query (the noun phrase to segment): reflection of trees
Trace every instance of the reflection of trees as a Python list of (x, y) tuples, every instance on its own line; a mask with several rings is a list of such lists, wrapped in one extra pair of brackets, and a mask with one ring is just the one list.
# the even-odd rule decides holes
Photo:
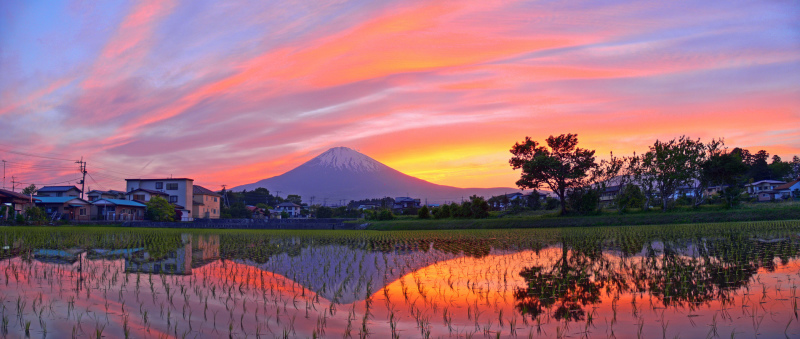
[[(644, 257), (628, 257), (627, 253), (636, 253), (632, 248), (627, 248), (625, 256), (613, 259), (602, 255), (602, 249), (606, 247), (620, 248), (619, 244), (601, 244), (598, 240), (564, 237), (561, 257), (551, 267), (535, 266), (523, 269), (520, 274), (529, 286), (515, 290), (516, 307), (521, 313), (531, 315), (532, 319), (549, 310), (556, 320), (582, 320), (585, 314), (584, 308), (600, 302), (603, 290), (609, 295), (631, 291), (648, 293), (666, 307), (679, 307), (689, 304), (702, 304), (717, 300), (730, 300), (732, 292), (747, 286), (759, 269), (774, 270), (777, 266), (775, 257), (784, 263), (800, 254), (800, 245), (790, 239), (764, 240), (739, 237), (730, 238), (698, 239), (692, 242), (665, 242), (663, 250), (657, 251), (648, 243)], [(689, 251), (694, 251), (694, 256), (685, 255)]]
[(553, 317), (558, 320), (563, 319), (569, 321), (583, 320), (585, 313), (583, 307), (600, 302), (601, 290), (606, 284), (606, 279), (596, 279), (595, 273), (599, 271), (596, 266), (600, 261), (601, 256), (586, 255), (595, 252), (570, 251), (566, 244), (562, 248), (562, 255), (554, 265), (548, 269), (543, 267), (535, 266), (523, 269), (520, 275), (529, 283), (529, 288), (517, 288), (513, 294), (518, 301), (516, 307), (522, 314), (530, 314), (532, 318), (536, 318), (543, 312), (554, 307)]

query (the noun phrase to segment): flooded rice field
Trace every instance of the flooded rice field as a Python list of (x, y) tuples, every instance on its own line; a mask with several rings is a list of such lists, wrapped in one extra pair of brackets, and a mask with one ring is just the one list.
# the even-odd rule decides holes
[(106, 228), (0, 228), (0, 307), (2, 336), (12, 338), (101, 338), (345, 338), (350, 337), (401, 338), (609, 338), (765, 338), (800, 337), (797, 288), (800, 283), (800, 221), (703, 225), (515, 230), (388, 232), (347, 231), (195, 231)]

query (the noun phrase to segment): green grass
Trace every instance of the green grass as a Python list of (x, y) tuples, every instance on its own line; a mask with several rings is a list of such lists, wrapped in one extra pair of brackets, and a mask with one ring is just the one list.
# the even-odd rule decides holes
[[(644, 211), (633, 211), (623, 214), (608, 210), (595, 215), (575, 216), (558, 216), (558, 211), (527, 211), (516, 214), (509, 214), (482, 219), (422, 219), (405, 217), (389, 221), (369, 221), (368, 229), (375, 230), (423, 230), (446, 229), (491, 229), (524, 228), (585, 227), (608, 226), (653, 225), (728, 222), (784, 220), (795, 220), (800, 219), (800, 204), (796, 202), (782, 203), (748, 204), (736, 209), (725, 209), (719, 206), (702, 206), (698, 209), (688, 208), (679, 208), (665, 213), (658, 210)], [(368, 221), (358, 220), (359, 224)]]

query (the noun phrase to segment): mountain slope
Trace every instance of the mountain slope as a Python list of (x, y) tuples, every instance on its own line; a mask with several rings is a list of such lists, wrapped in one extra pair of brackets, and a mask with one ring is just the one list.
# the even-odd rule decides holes
[(232, 188), (233, 191), (252, 190), (259, 187), (267, 188), (272, 192), (280, 191), (284, 194), (300, 194), (307, 203), (313, 195), (315, 203), (338, 204), (340, 199), (353, 200), (373, 198), (407, 196), (426, 200), (430, 203), (442, 203), (446, 201), (460, 201), (473, 194), (487, 197), (500, 194), (518, 192), (517, 188), (460, 188), (435, 184), (400, 172), (350, 148), (336, 147), (281, 175)]

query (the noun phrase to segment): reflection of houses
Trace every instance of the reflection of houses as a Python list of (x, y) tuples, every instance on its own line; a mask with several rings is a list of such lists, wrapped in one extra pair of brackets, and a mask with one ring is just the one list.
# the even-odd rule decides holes
[(285, 202), (278, 205), (277, 204), (276, 210), (280, 213), (284, 212), (288, 213), (290, 217), (297, 217), (301, 214), (300, 213), (301, 206), (297, 204), (290, 202)]
[(92, 215), (98, 220), (111, 220), (120, 221), (143, 220), (146, 208), (144, 204), (135, 201), (116, 199), (100, 199), (93, 202)]
[(149, 190), (150, 192), (142, 196), (149, 202), (149, 197), (155, 193), (151, 192), (159, 192), (162, 194), (167, 194), (167, 201), (175, 206), (178, 213), (181, 217), (181, 221), (192, 221), (193, 201), (193, 179), (185, 178), (166, 178), (162, 179), (126, 179), (126, 183), (127, 191), (131, 200), (138, 200), (136, 194), (130, 194), (139, 189)]
[(220, 219), (220, 203), (221, 195), (218, 194), (201, 186), (193, 185), (193, 212), (192, 214), (193, 218)]
[(86, 221), (90, 220), (91, 204), (88, 202), (80, 198), (68, 196), (64, 196), (60, 197), (37, 197), (38, 201), (36, 205), (43, 208), (46, 214), (53, 220), (57, 220), (61, 219), (68, 220)]
[(37, 198), (33, 198), (30, 196), (2, 189), (0, 189), (0, 206), (6, 207), (5, 212), (0, 218), (8, 219), (14, 217), (18, 213), (22, 213), (26, 209), (33, 206), (33, 202), (40, 200)]
[(80, 256), (84, 251), (81, 249), (69, 249), (65, 250), (51, 249), (38, 249), (33, 254), (35, 260), (48, 263), (63, 264), (69, 265), (73, 264), (79, 260)]
[(74, 186), (44, 186), (36, 191), (36, 196), (49, 197), (81, 197), (81, 190)]
[(190, 275), (192, 272), (192, 268), (197, 268), (213, 261), (219, 259), (219, 235), (198, 235), (184, 234), (181, 236), (183, 245), (167, 253), (164, 257), (156, 258), (151, 256), (150, 252), (145, 250), (137, 251), (125, 257), (125, 272), (137, 272), (159, 274), (173, 274)]

